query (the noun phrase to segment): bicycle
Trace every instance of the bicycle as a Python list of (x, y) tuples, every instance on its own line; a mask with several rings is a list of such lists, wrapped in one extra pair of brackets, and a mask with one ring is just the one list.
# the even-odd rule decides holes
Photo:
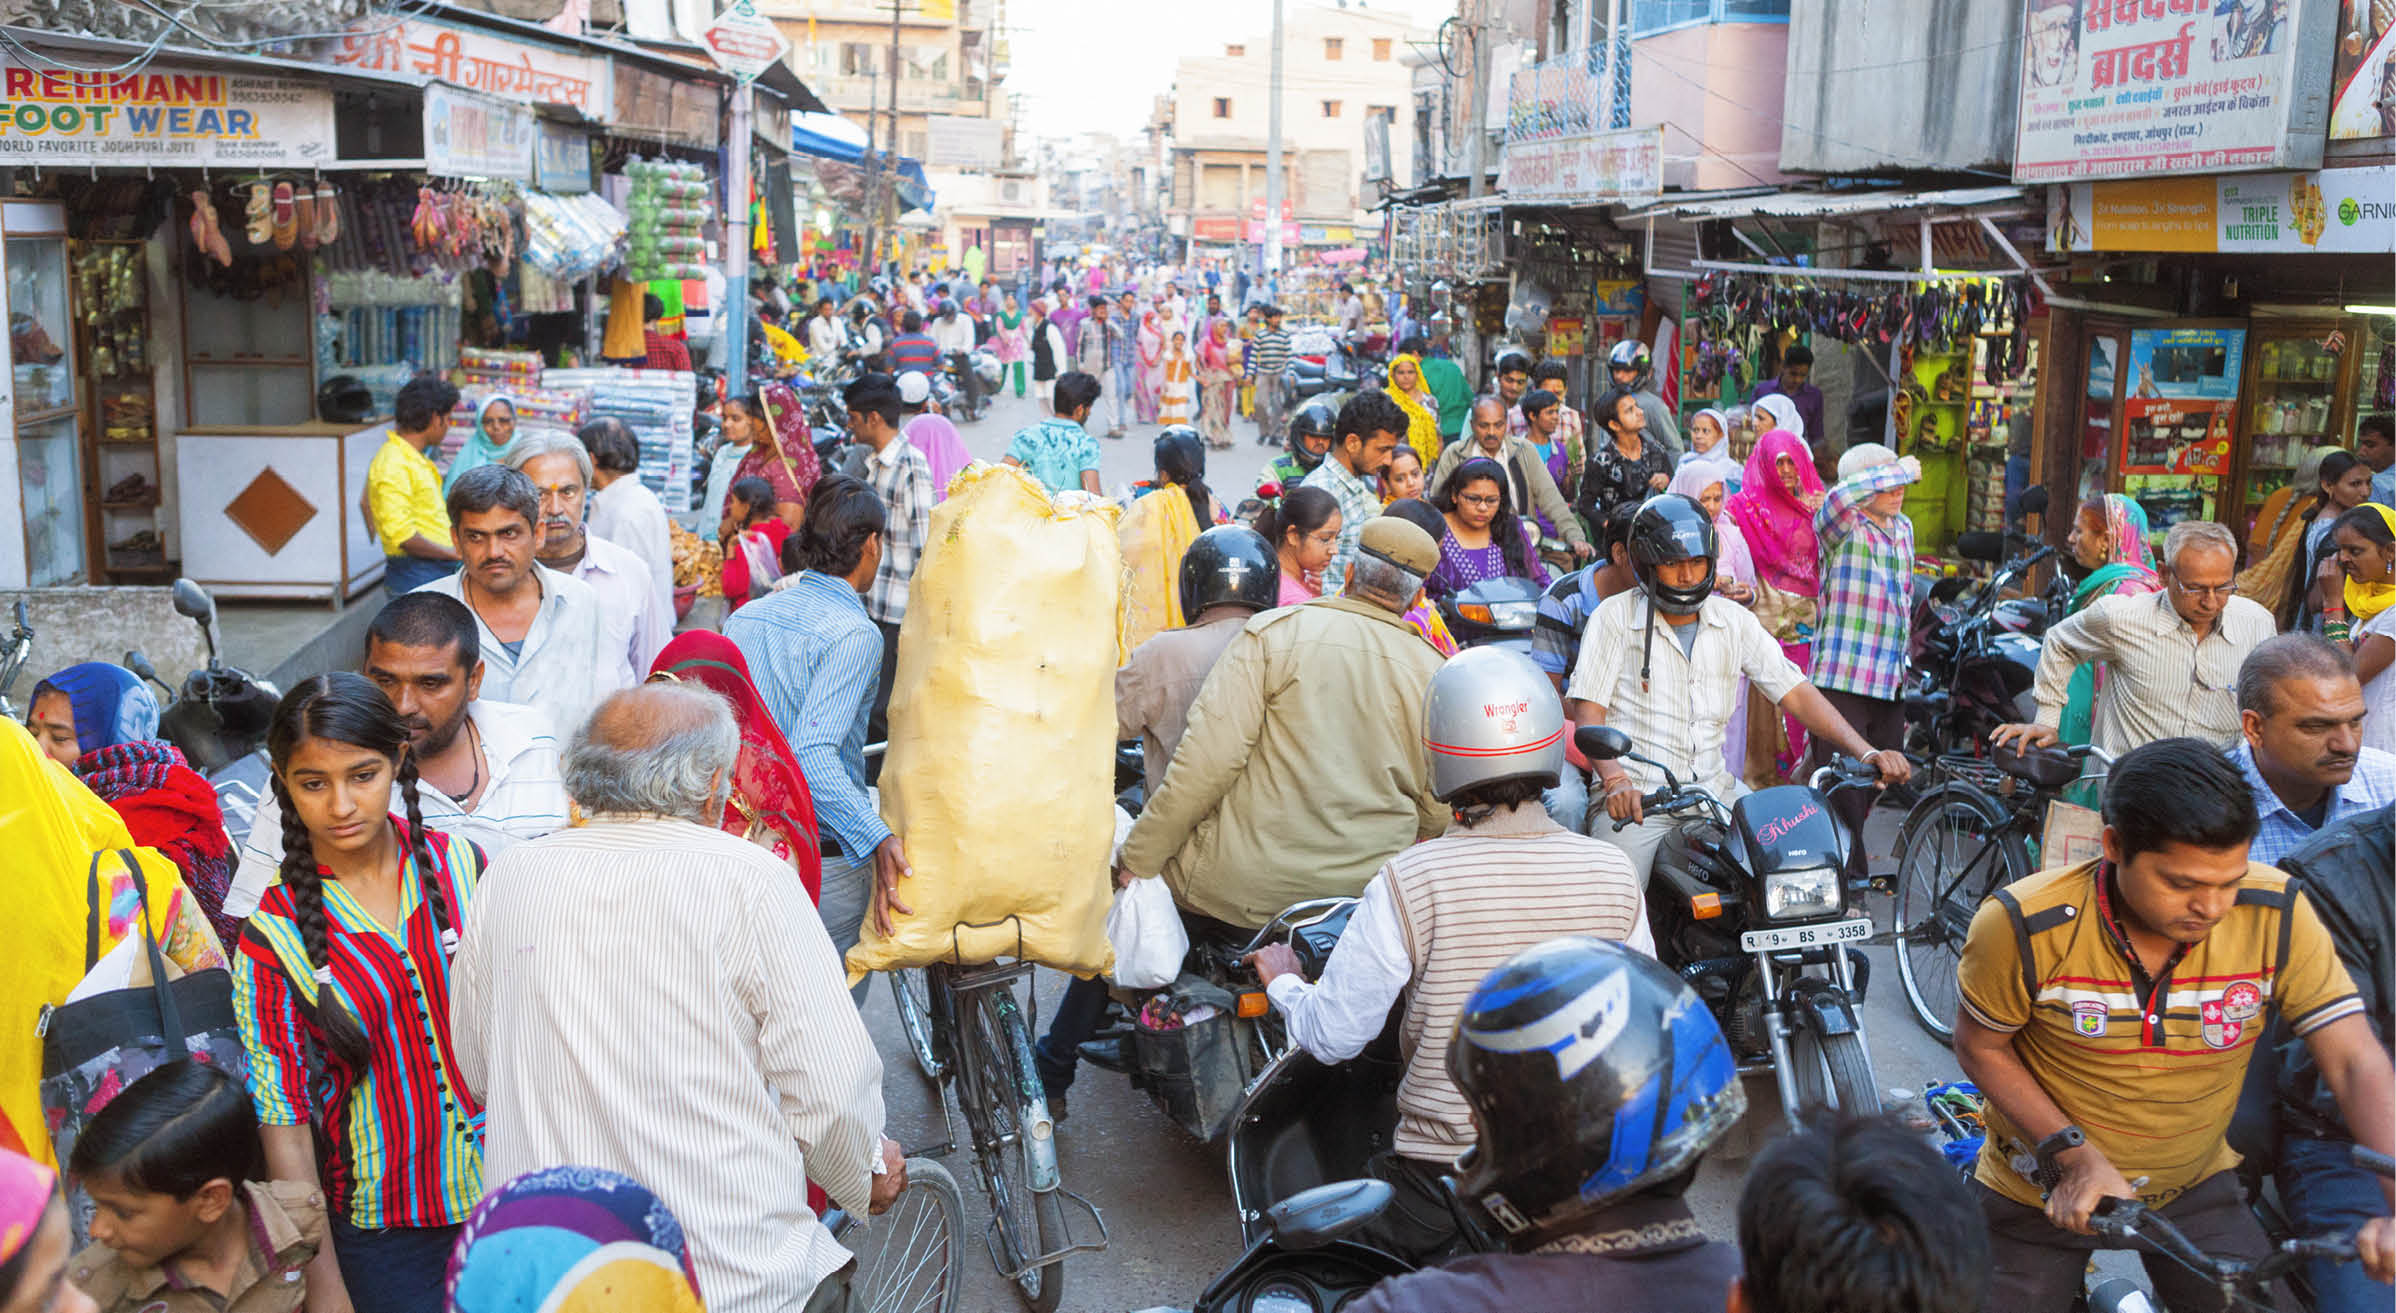
[[(1013, 987), (1033, 974), (1033, 964), (1022, 960), (1019, 922), (1016, 960), (967, 967), (948, 962), (891, 974), (892, 994), (919, 1065), (938, 1093), (951, 1140), (921, 1151), (927, 1157), (942, 1156), (956, 1148), (950, 1102), (963, 1117), (991, 1214), (985, 1237), (994, 1266), (1034, 1313), (1053, 1313), (1063, 1300), (1064, 1259), (1074, 1253), (1103, 1251), (1109, 1239), (1100, 1210), (1062, 1184), (1050, 1114), (1030, 1041), (1034, 1023)], [(1078, 1239), (1068, 1217), (1068, 1203), (1083, 1212), (1097, 1231), (1096, 1240)], [(958, 926), (956, 930), (996, 928), (1004, 922)]]
[(906, 1162), (907, 1185), (883, 1215), (861, 1219), (835, 1207), (823, 1219), (835, 1240), (851, 1250), (859, 1266), (851, 1284), (854, 1306), (868, 1313), (955, 1313), (960, 1301), (963, 1258), (964, 1209), (960, 1187), (945, 1167), (927, 1158), (911, 1157)]
[(1935, 781), (1921, 791), (1900, 827), (1890, 940), (1907, 1002), (1916, 1022), (1936, 1039), (1951, 1040), (1959, 994), (1956, 972), (1974, 914), (1990, 893), (2033, 873), (2032, 848), (2051, 802), (2079, 777), (2087, 758), (2109, 765), (2112, 757), (2086, 745), (2021, 754), (2000, 746), (1986, 759), (1953, 753), (1939, 757), (1929, 771)]
[[(2100, 1200), (2089, 1216), (2089, 1228), (2099, 1235), (2165, 1258), (2210, 1281), (2225, 1307), (2270, 1313), (2277, 1307), (2267, 1288), (2312, 1260), (2357, 1261), (2358, 1249), (2356, 1235), (2332, 1233), (2278, 1238), (2269, 1253), (2255, 1260), (2216, 1257), (2198, 1246), (2166, 1218), (2135, 1199), (2111, 1198)], [(2114, 1277), (2091, 1288), (2082, 1306), (2094, 1313), (2127, 1313), (2159, 1307), (2132, 1282)], [(2352, 1150), (2355, 1163), (2385, 1179), (2396, 1171), (2388, 1157), (2357, 1145)]]

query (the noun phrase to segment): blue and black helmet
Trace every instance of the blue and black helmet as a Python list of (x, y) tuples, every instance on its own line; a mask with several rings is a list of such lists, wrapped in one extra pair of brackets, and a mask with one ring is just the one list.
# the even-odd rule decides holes
[(1531, 947), (1486, 976), (1466, 1002), (1447, 1056), (1449, 1074), (1472, 1108), (1478, 1142), (1458, 1160), (1457, 1193), (1483, 1210), (1517, 1249), (1530, 1249), (1568, 1231), (1582, 1218), (1687, 1169), (1743, 1115), (1746, 1105), (1734, 1057), (1704, 1001), (1657, 961), (1612, 941), (1566, 936)]

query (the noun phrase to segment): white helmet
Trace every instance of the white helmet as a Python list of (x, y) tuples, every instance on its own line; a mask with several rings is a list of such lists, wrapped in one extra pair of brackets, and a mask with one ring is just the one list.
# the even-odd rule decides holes
[(1488, 646), (1465, 650), (1446, 662), (1430, 682), (1426, 704), (1424, 745), (1431, 763), (1433, 795), (1444, 802), (1471, 786), (1528, 777), (1553, 788), (1564, 764), (1566, 726), (1561, 703), (1551, 682), (1526, 656), (1503, 648)]

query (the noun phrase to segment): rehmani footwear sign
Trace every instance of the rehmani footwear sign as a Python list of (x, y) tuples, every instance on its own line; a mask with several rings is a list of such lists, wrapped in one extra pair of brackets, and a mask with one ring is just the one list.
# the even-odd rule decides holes
[(0, 58), (0, 164), (77, 166), (276, 167), (313, 166), (335, 158), (333, 100), (326, 86), (288, 78), (157, 64), (122, 73), (39, 68)]

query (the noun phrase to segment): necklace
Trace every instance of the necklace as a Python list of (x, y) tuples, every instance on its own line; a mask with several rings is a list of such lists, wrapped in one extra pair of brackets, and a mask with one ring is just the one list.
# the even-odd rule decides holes
[(458, 800), (462, 809), (470, 810), (483, 781), (483, 762), (478, 730), (469, 716), (466, 726), (468, 734), (473, 772), (469, 787)]

